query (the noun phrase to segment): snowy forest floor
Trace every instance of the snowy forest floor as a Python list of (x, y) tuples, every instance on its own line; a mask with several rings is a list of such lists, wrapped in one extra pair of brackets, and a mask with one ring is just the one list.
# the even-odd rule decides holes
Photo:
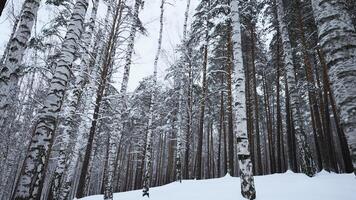
[[(336, 174), (323, 171), (319, 173), (314, 177), (310, 178), (303, 174), (293, 173), (288, 171), (287, 173), (261, 176), (255, 176), (255, 181), (257, 193), (257, 200), (356, 200), (356, 177), (352, 174)], [(230, 176), (226, 176), (221, 178), (204, 180), (184, 180), (180, 183), (176, 182), (162, 186), (150, 189), (150, 200), (240, 200), (244, 200), (240, 194), (240, 179)], [(142, 199), (142, 190), (136, 190), (127, 192), (119, 193), (114, 193), (114, 200), (135, 200)], [(81, 200), (99, 200), (103, 199), (103, 195), (96, 195), (84, 198)]]

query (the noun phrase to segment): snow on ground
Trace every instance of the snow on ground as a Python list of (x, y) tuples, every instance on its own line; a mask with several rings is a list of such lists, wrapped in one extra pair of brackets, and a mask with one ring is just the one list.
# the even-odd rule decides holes
[[(257, 194), (257, 200), (356, 200), (356, 177), (352, 174), (336, 174), (323, 171), (314, 177), (310, 178), (303, 174), (299, 174), (288, 172), (281, 174), (277, 174), (255, 177)], [(227, 176), (222, 178), (203, 180), (185, 180), (181, 183), (176, 182), (166, 185), (150, 189), (150, 200), (244, 200), (240, 194), (240, 182), (239, 178)], [(132, 191), (114, 194), (114, 200), (131, 200), (148, 199), (147, 197), (143, 198), (141, 190)], [(103, 195), (96, 195), (84, 198), (81, 200), (99, 200), (103, 199)]]

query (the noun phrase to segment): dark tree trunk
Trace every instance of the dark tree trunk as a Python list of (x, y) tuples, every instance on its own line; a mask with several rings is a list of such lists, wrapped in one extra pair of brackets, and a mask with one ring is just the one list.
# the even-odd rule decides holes
[[(187, 109), (187, 127), (186, 140), (185, 153), (184, 172), (184, 178), (189, 180), (190, 176), (189, 172), (190, 168), (190, 151), (191, 143), (192, 123), (193, 104), (192, 101), (193, 94), (192, 89), (192, 82), (193, 84), (192, 77), (192, 66), (190, 61), (189, 59), (188, 68), (188, 86)], [(191, 55), (191, 52), (188, 48), (188, 56), (190, 59)]]
[(280, 87), (281, 67), (281, 54), (279, 41), (280, 36), (278, 31), (277, 34), (277, 41), (278, 39), (277, 46), (277, 61), (276, 66), (277, 64), (276, 75), (276, 118), (277, 128), (276, 132), (277, 140), (277, 172), (282, 172), (282, 149), (281, 151), (282, 145), (282, 124), (281, 105), (280, 91), (281, 91)]
[(256, 58), (255, 51), (255, 35), (254, 24), (251, 24), (250, 28), (251, 40), (251, 55), (252, 63), (251, 61), (252, 66), (252, 70), (253, 78), (252, 76), (253, 87), (253, 91), (254, 97), (253, 95), (254, 109), (254, 114), (255, 112), (254, 118), (255, 122), (256, 144), (256, 166), (255, 168), (257, 173), (256, 174), (258, 175), (262, 173), (262, 163), (261, 152), (260, 139), (259, 120), (259, 106), (258, 102), (259, 100), (257, 92), (257, 80), (256, 75), (257, 77), (255, 62), (255, 56)]
[(276, 172), (275, 163), (274, 147), (273, 138), (272, 131), (273, 133), (272, 124), (272, 118), (270, 104), (269, 98), (270, 99), (268, 84), (266, 78), (266, 74), (264, 74), (264, 92), (265, 110), (266, 117), (268, 140), (268, 145), (269, 159), (270, 169), (270, 173), (274, 173)]
[(328, 68), (325, 60), (321, 50), (318, 47), (317, 50), (318, 55), (323, 71), (323, 77), (324, 93), (327, 92), (328, 94), (333, 113), (335, 121), (338, 137), (339, 138), (342, 155), (346, 172), (349, 173), (353, 172), (353, 169), (352, 162), (349, 149), (347, 143), (346, 137), (340, 124), (339, 114), (338, 114), (334, 97), (332, 91), (330, 87), (330, 83), (328, 73)]
[(206, 28), (205, 38), (204, 53), (203, 63), (202, 70), (203, 75), (202, 84), (202, 97), (200, 101), (200, 111), (199, 124), (198, 137), (198, 141), (196, 155), (195, 178), (199, 180), (200, 179), (202, 178), (202, 159), (203, 139), (204, 128), (205, 110), (207, 91), (207, 72), (208, 52), (208, 29)]
[[(217, 170), (217, 171), (219, 178), (222, 174), (221, 173), (221, 157), (222, 139), (223, 135), (224, 131), (223, 132), (224, 126), (224, 93), (222, 90), (220, 93), (220, 118), (219, 133), (218, 150)], [(221, 75), (221, 86), (223, 89), (223, 79), (224, 75), (222, 73)]]
[(1, 0), (0, 5), (0, 16), (1, 16), (6, 4), (6, 1), (8, 0)]
[(233, 63), (232, 59), (233, 53), (233, 46), (231, 38), (231, 27), (229, 26), (230, 30), (228, 32), (228, 45), (227, 43), (228, 57), (229, 55), (227, 66), (227, 90), (228, 94), (227, 98), (228, 102), (227, 108), (228, 114), (228, 161), (228, 171), (232, 176), (236, 175), (234, 173), (234, 148), (233, 141), (234, 137), (233, 128), (233, 118), (232, 97), (232, 73)]

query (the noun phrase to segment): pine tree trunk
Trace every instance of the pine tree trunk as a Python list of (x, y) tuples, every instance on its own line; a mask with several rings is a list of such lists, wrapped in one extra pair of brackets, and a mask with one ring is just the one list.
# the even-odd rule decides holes
[[(320, 150), (324, 168), (329, 171), (330, 169), (330, 159), (329, 155), (326, 150), (326, 149), (330, 148), (326, 145), (322, 126), (319, 105), (318, 105), (315, 91), (314, 86), (315, 88), (315, 82), (313, 74), (312, 66), (307, 49), (309, 49), (306, 42), (304, 30), (304, 24), (300, 6), (299, 0), (296, 1), (298, 11), (297, 16), (298, 22), (299, 34), (301, 42), (305, 71), (308, 84), (307, 88), (308, 90), (308, 95), (311, 112), (312, 118), (314, 119), (313, 122), (314, 133), (317, 139), (316, 143), (319, 143)], [(323, 148), (320, 147), (323, 146)]]
[[(276, 132), (277, 148), (276, 146), (277, 152), (277, 172), (280, 173), (282, 172), (282, 160), (281, 162), (282, 156), (281, 152), (282, 136), (282, 121), (281, 110), (280, 101), (281, 103), (280, 93), (281, 89), (280, 88), (281, 66), (281, 61), (280, 54), (281, 54), (279, 42), (277, 42), (277, 53), (276, 80), (275, 79), (276, 85), (276, 118), (277, 128)], [(278, 30), (277, 33), (277, 40), (279, 41), (280, 35)]]
[[(178, 122), (177, 143), (176, 167), (177, 172), (176, 170), (177, 175), (176, 180), (178, 180), (181, 182), (183, 176), (182, 171), (182, 137), (183, 139), (182, 131), (183, 121), (182, 117), (183, 109), (183, 99), (184, 91), (183, 87), (184, 83), (184, 72), (187, 71), (187, 70), (183, 64), (180, 74), (181, 74), (180, 79), (179, 87), (178, 110), (177, 114)], [(183, 29), (183, 39), (185, 46), (185, 56), (187, 60), (189, 59), (188, 54), (188, 45), (186, 41), (187, 39), (187, 25), (189, 10), (190, 4), (190, 0), (187, 0)], [(161, 19), (161, 30), (163, 26), (163, 5), (162, 6)], [(185, 173), (187, 173), (188, 167), (188, 162), (190, 161), (185, 160), (186, 162), (185, 171), (186, 169)], [(190, 155), (186, 155), (186, 159)], [(165, 1), (162, 0), (162, 5)], [(160, 37), (162, 32), (163, 31), (160, 31)], [(187, 144), (189, 140), (186, 140)]]
[(254, 97), (253, 95), (254, 109), (255, 130), (256, 136), (256, 161), (257, 159), (256, 166), (256, 170), (257, 174), (262, 174), (262, 167), (260, 139), (259, 120), (259, 105), (258, 100), (259, 102), (257, 91), (257, 83), (256, 76), (259, 76), (256, 72), (255, 59), (256, 55), (255, 54), (255, 24), (251, 24), (250, 26), (251, 42), (251, 47), (252, 67), (252, 73), (253, 75), (252, 79), (253, 85), (253, 91)]
[[(334, 117), (338, 136), (340, 143), (341, 151), (344, 163), (345, 168), (345, 172), (350, 173), (353, 171), (353, 167), (349, 149), (348, 147), (346, 138), (342, 128), (340, 126), (340, 122), (339, 115), (337, 111), (335, 100), (333, 94), (330, 87), (330, 83), (328, 73), (328, 68), (322, 52), (320, 48), (318, 46), (317, 51), (318, 55), (321, 65), (323, 72), (323, 79), (324, 93), (328, 93), (328, 98), (330, 101), (330, 105), (331, 105)], [(327, 102), (327, 100), (324, 101)]]
[[(265, 79), (264, 82), (264, 94), (265, 108), (267, 128), (268, 147), (269, 155), (270, 173), (272, 174), (276, 172), (275, 163), (275, 158), (274, 154), (275, 150), (274, 149), (273, 136), (272, 131), (273, 133), (272, 126), (272, 118), (270, 104), (270, 100), (269, 89), (267, 85), (268, 84), (266, 78)], [(266, 76), (266, 72), (264, 72), (264, 78)]]
[(246, 110), (245, 84), (245, 80), (242, 57), (241, 40), (240, 17), (239, 19), (238, 1), (233, 1), (231, 4), (233, 34), (232, 38), (234, 50), (234, 74), (233, 81), (234, 103), (235, 129), (237, 138), (238, 146), (237, 145), (238, 159), (240, 168), (241, 188), (241, 192), (244, 198), (252, 200), (256, 198), (256, 193), (254, 185), (254, 180), (252, 170), (252, 165), (250, 157), (249, 148), (249, 144), (247, 131)]
[(245, 80), (246, 95), (246, 100), (247, 124), (247, 130), (249, 141), (249, 149), (251, 158), (253, 173), (256, 173), (255, 158), (255, 146), (254, 127), (254, 123), (252, 122), (256, 121), (253, 118), (253, 101), (251, 88), (252, 82), (251, 84), (251, 79), (254, 74), (252, 73), (251, 66), (249, 63), (249, 60), (247, 60), (247, 64), (245, 70), (246, 82)]
[[(187, 100), (186, 105), (187, 103), (187, 109), (186, 107), (187, 113), (187, 126), (185, 143), (185, 159), (184, 166), (185, 164), (184, 171), (184, 177), (185, 179), (189, 179), (190, 177), (190, 157), (191, 151), (190, 153), (191, 146), (192, 126), (192, 116), (193, 110), (192, 95), (193, 97), (192, 86), (193, 81), (192, 72), (192, 67), (190, 61), (188, 61), (188, 81)], [(191, 52), (188, 52), (188, 56), (190, 53)]]
[(352, 23), (352, 19), (347, 12), (345, 6), (344, 1), (340, 0), (313, 0), (312, 4), (317, 25), (320, 45), (325, 55), (326, 62), (329, 68), (329, 72), (331, 87), (335, 95), (335, 100), (337, 104), (340, 115), (341, 124), (347, 139), (353, 163), (354, 171), (356, 173), (356, 101), (356, 63), (356, 37), (355, 28)]
[(227, 50), (228, 52), (227, 73), (227, 101), (228, 99), (227, 106), (228, 127), (228, 173), (232, 176), (234, 176), (234, 142), (233, 121), (233, 108), (232, 103), (233, 105), (232, 88), (232, 83), (233, 63), (233, 49), (232, 38), (231, 22), (228, 23), (230, 23), (229, 28), (230, 29), (227, 34), (228, 34)]
[[(217, 164), (218, 176), (219, 178), (222, 174), (221, 166), (221, 159), (222, 145), (224, 145), (223, 141), (221, 141), (225, 138), (223, 138), (224, 128), (224, 93), (222, 90), (220, 93), (220, 109), (219, 130), (218, 155)], [(221, 74), (221, 85), (222, 89), (224, 85), (224, 78), (223, 80), (224, 74)]]
[[(209, 32), (208, 21), (209, 19), (208, 14), (206, 9), (205, 24), (205, 35), (203, 59), (202, 72), (202, 95), (200, 101), (200, 106), (199, 123), (198, 136), (198, 140), (196, 154), (196, 155), (195, 178), (199, 180), (200, 179), (202, 178), (202, 160), (203, 154), (202, 156), (203, 142), (204, 125), (205, 113), (205, 109), (207, 94), (207, 74), (208, 56), (208, 52)], [(209, 3), (210, 5), (210, 0)]]
[[(109, 138), (109, 146), (107, 166), (107, 173), (105, 174), (104, 195), (105, 200), (113, 200), (114, 180), (115, 172), (116, 168), (118, 148), (118, 143), (121, 139), (122, 133), (121, 134), (123, 127), (122, 116), (124, 112), (126, 95), (129, 78), (130, 65), (125, 65), (123, 77), (123, 81), (121, 83), (120, 95), (118, 100), (119, 108), (114, 121), (117, 127), (114, 131), (110, 133)], [(115, 46), (117, 35), (119, 31), (122, 15), (124, 7), (123, 2), (120, 0), (118, 2), (116, 14), (114, 18), (114, 23), (116, 23), (113, 45), (111, 48), (112, 52), (115, 52)], [(136, 4), (141, 2), (136, 2), (135, 6), (134, 15), (136, 21), (138, 16), (138, 11), (139, 3), (137, 6)], [(110, 59), (109, 63), (113, 62)], [(135, 25), (137, 23), (132, 23)]]
[[(109, 71), (111, 70), (113, 57), (115, 53), (116, 37), (119, 30), (119, 25), (121, 20), (122, 12), (121, 4), (118, 4), (117, 8), (116, 8), (113, 20), (113, 24), (111, 28), (110, 36), (108, 42), (108, 44), (105, 50), (105, 56), (102, 67), (100, 77), (99, 84), (98, 88), (96, 92), (96, 97), (94, 111), (93, 115), (87, 143), (85, 150), (84, 158), (80, 175), (79, 184), (76, 195), (77, 198), (81, 198), (85, 196), (88, 188), (87, 182), (89, 174), (89, 169), (92, 152), (92, 148), (96, 130), (99, 115), (103, 97), (104, 96), (104, 92), (107, 86)], [(109, 144), (111, 150), (110, 153), (114, 153), (112, 152), (115, 151), (115, 147), (113, 147), (113, 144)], [(110, 163), (114, 160), (110, 156)], [(112, 169), (110, 172), (110, 177), (112, 174)], [(111, 149), (114, 148), (114, 150)]]

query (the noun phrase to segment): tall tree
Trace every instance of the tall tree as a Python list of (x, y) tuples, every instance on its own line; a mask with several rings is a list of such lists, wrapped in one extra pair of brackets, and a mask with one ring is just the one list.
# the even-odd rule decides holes
[(88, 172), (90, 172), (90, 163), (94, 138), (97, 128), (98, 120), (102, 102), (104, 95), (104, 93), (107, 88), (107, 84), (109, 80), (110, 74), (112, 70), (113, 60), (114, 59), (117, 35), (119, 30), (122, 13), (121, 5), (121, 1), (119, 0), (115, 12), (111, 28), (108, 42), (106, 46), (105, 52), (100, 72), (100, 75), (98, 87), (96, 91), (96, 95), (94, 111), (92, 118), (87, 144), (85, 150), (84, 158), (80, 175), (79, 184), (82, 186), (78, 188), (76, 195), (79, 199), (86, 195), (86, 190), (88, 186), (87, 179), (88, 181), (89, 176)]
[(196, 154), (196, 155), (195, 178), (200, 179), (202, 178), (202, 159), (203, 143), (204, 127), (205, 113), (207, 90), (207, 76), (208, 54), (209, 32), (209, 16), (210, 0), (204, 0), (202, 1), (202, 5), (204, 8), (203, 14), (204, 20), (204, 31), (205, 37), (204, 35), (203, 53), (202, 74), (202, 95), (200, 99), (200, 110), (199, 119), (198, 140)]
[(241, 29), (239, 13), (239, 3), (237, 0), (231, 2), (231, 10), (233, 33), (232, 37), (234, 50), (234, 74), (233, 81), (234, 103), (234, 114), (236, 123), (234, 127), (236, 133), (238, 145), (237, 144), (238, 160), (240, 168), (241, 190), (242, 195), (247, 199), (256, 199), (256, 194), (252, 169), (252, 164), (249, 151), (249, 143), (247, 131), (246, 111), (245, 82), (245, 75), (243, 67), (242, 55), (241, 40)]
[(92, 35), (94, 31), (95, 23), (99, 1), (100, 0), (95, 0), (92, 8), (89, 26), (83, 35), (84, 48), (86, 53), (84, 53), (82, 62), (80, 67), (78, 76), (76, 78), (75, 83), (71, 92), (70, 97), (70, 102), (68, 106), (68, 112), (64, 122), (63, 127), (62, 138), (63, 138), (59, 152), (58, 160), (55, 172), (53, 176), (52, 190), (51, 190), (53, 197), (57, 199), (59, 194), (60, 184), (64, 172), (67, 155), (66, 149), (70, 146), (68, 146), (70, 138), (73, 138), (73, 127), (77, 108), (80, 101), (82, 97), (82, 93), (87, 82), (88, 77), (87, 76), (90, 72), (89, 68), (90, 56), (88, 51), (93, 48)]
[[(152, 155), (152, 140), (153, 128), (154, 106), (157, 102), (156, 101), (156, 95), (155, 93), (157, 85), (157, 77), (158, 63), (161, 52), (162, 46), (163, 29), (164, 9), (165, 0), (161, 0), (160, 9), (160, 27), (158, 41), (158, 45), (157, 50), (154, 61), (153, 79), (153, 83), (150, 101), (150, 106), (148, 124), (147, 136), (145, 151), (145, 168), (143, 184), (143, 196), (145, 196), (149, 197), (149, 190), (151, 181)], [(180, 156), (178, 161), (177, 159), (177, 165), (178, 163), (180, 168)], [(179, 142), (180, 147), (179, 148), (181, 147), (181, 143), (178, 140), (177, 143)], [(179, 134), (181, 133), (179, 128)], [(180, 170), (178, 173), (180, 174)], [(178, 153), (178, 148), (177, 151)]]
[(47, 95), (44, 105), (39, 112), (38, 117), (31, 140), (26, 158), (22, 167), (21, 174), (18, 180), (13, 198), (17, 200), (24, 199), (39, 199), (42, 191), (49, 156), (53, 141), (54, 133), (56, 127), (58, 114), (61, 108), (67, 84), (71, 76), (71, 65), (74, 60), (79, 41), (83, 31), (84, 19), (87, 10), (88, 4), (87, 0), (78, 0), (75, 5), (72, 14), (67, 33), (63, 42), (60, 57), (57, 64), (56, 70), (51, 81), (49, 92)]
[(347, 139), (353, 163), (354, 171), (356, 173), (356, 101), (356, 64), (356, 32), (350, 16), (346, 9), (344, 0), (313, 0), (312, 4), (318, 29), (319, 42), (325, 56), (326, 62), (329, 68), (329, 72), (331, 87), (335, 95), (335, 99), (340, 115), (341, 124)]
[[(190, 53), (189, 46), (187, 39), (187, 29), (189, 13), (190, 6), (191, 0), (187, 0), (186, 8), (185, 11), (184, 15), (183, 34), (183, 41), (185, 46), (184, 49), (184, 55), (187, 60), (187, 62), (185, 65), (184, 71), (189, 74), (188, 75), (188, 86), (186, 102), (187, 120), (187, 127), (185, 139), (185, 143), (184, 162), (184, 173), (183, 175), (185, 179), (189, 179), (189, 164), (190, 148), (191, 126), (192, 116), (191, 118), (192, 113), (191, 108), (192, 108), (191, 103), (192, 105), (191, 86), (192, 80), (191, 74), (192, 74), (191, 70), (190, 57), (192, 57), (188, 54)], [(183, 91), (182, 84), (180, 89)], [(181, 107), (181, 112), (183, 112), (183, 110)], [(183, 80), (182, 78), (182, 80), (181, 84)]]
[(292, 53), (292, 48), (290, 42), (287, 26), (284, 20), (284, 13), (282, 1), (278, 0), (277, 3), (277, 16), (279, 24), (279, 29), (281, 36), (282, 40), (283, 52), (283, 58), (284, 62), (288, 88), (290, 101), (291, 111), (292, 116), (291, 117), (294, 127), (295, 131), (295, 135), (299, 144), (299, 148), (302, 159), (302, 171), (310, 176), (313, 175), (311, 163), (311, 155), (309, 147), (307, 145), (307, 139), (306, 134), (304, 129), (304, 125), (301, 113), (300, 102), (294, 69)]
[(4, 120), (14, 120), (12, 119), (8, 119), (17, 100), (19, 89), (19, 84), (18, 86), (19, 79), (23, 70), (20, 66), (29, 40), (31, 36), (33, 26), (37, 17), (37, 15), (41, 0), (26, 0), (23, 4), (23, 8), (20, 15), (19, 21), (15, 23), (17, 26), (13, 35), (10, 39), (9, 43), (9, 52), (5, 52), (7, 54), (4, 60), (4, 63), (0, 63), (0, 127), (4, 126), (7, 122)]

